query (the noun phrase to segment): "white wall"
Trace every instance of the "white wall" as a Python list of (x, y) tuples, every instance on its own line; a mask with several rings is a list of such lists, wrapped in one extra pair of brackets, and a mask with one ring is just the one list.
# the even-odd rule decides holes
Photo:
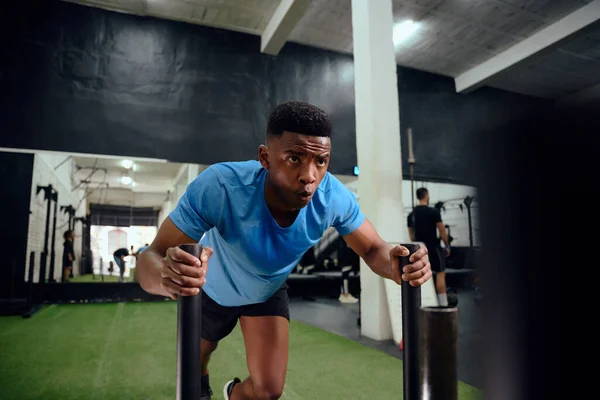
[(172, 200), (174, 196), (173, 192), (171, 192), (167, 199), (163, 204), (159, 213), (158, 218), (158, 228), (161, 225), (173, 209), (176, 203)]
[[(58, 193), (58, 197), (55, 241), (54, 246), (55, 252), (54, 279), (60, 281), (62, 272), (63, 234), (68, 228), (68, 215), (60, 210), (60, 206), (66, 206), (71, 205), (76, 208), (76, 216), (85, 216), (86, 209), (85, 192), (81, 189), (72, 190), (71, 178), (72, 168), (72, 163), (70, 159), (57, 168), (56, 167), (68, 157), (62, 155), (42, 154), (35, 154), (30, 203), (29, 230), (27, 246), (27, 260), (31, 251), (35, 251), (34, 281), (38, 283), (40, 261), (44, 246), (45, 227), (47, 210), (47, 203), (44, 196), (44, 191), (36, 193), (38, 186), (47, 186), (51, 184)], [(73, 273), (78, 276), (81, 256), (81, 223), (75, 223), (75, 236), (74, 247), (76, 259)], [(48, 247), (49, 254), (46, 265), (46, 273), (48, 277), (50, 263), (54, 209), (54, 202), (51, 202)], [(29, 260), (25, 272), (25, 280), (28, 280)]]
[(196, 164), (183, 164), (173, 181), (172, 187), (169, 195), (162, 205), (158, 218), (158, 225), (159, 227), (177, 205), (179, 201), (185, 192), (189, 183), (190, 183), (203, 171), (209, 166), (205, 166)]

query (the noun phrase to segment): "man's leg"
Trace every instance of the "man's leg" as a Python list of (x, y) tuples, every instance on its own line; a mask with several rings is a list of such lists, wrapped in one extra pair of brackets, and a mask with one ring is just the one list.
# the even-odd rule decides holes
[(436, 288), (436, 292), (439, 294), (446, 294), (447, 290), (445, 277), (446, 275), (445, 271), (441, 271), (443, 272), (438, 272), (436, 273), (437, 277), (435, 284)]
[[(122, 268), (120, 258), (115, 256), (114, 259), (115, 263), (117, 267)], [(111, 274), (112, 276), (112, 273)]]
[(442, 263), (443, 262), (442, 258), (441, 249), (435, 247), (429, 251), (429, 258), (432, 270), (435, 274), (435, 286), (439, 304), (441, 306), (447, 306), (448, 304), (446, 289), (445, 276), (445, 269)]
[(69, 280), (70, 273), (72, 268), (72, 266), (65, 266), (63, 269), (63, 282), (68, 282)]
[(216, 350), (219, 341), (228, 336), (235, 327), (239, 316), (239, 307), (225, 307), (220, 305), (210, 298), (206, 293), (202, 293), (202, 297), (201, 352), (201, 396), (200, 400), (210, 399), (212, 394), (212, 390), (210, 386), (209, 371), (208, 366), (212, 353)]
[(270, 400), (279, 399), (282, 394), (286, 375), (288, 359), (288, 345), (289, 323), (285, 317), (279, 316), (267, 316), (251, 317), (241, 316), (240, 321), (245, 343), (247, 363), (249, 371), (249, 377), (241, 383), (234, 386), (229, 400)]
[(215, 341), (209, 341), (201, 338), (201, 363), (202, 367), (201, 376), (205, 376), (209, 374), (208, 368), (208, 364), (210, 359), (211, 354), (215, 351), (219, 343)]
[(125, 266), (125, 262), (124, 257), (121, 257), (120, 262), (120, 282), (123, 283), (124, 281)]

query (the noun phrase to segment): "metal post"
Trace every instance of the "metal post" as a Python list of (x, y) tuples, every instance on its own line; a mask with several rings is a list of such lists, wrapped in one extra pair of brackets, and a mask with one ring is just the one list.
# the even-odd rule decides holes
[[(402, 302), (402, 330), (403, 352), (403, 378), (404, 400), (419, 400), (419, 356), (418, 352), (419, 340), (419, 310), (421, 306), (421, 288), (412, 286), (407, 282), (402, 282), (401, 290)], [(410, 255), (405, 257), (400, 257), (400, 268), (410, 264), (409, 257), (419, 249), (419, 244), (402, 244), (410, 250)]]
[(61, 206), (60, 209), (63, 212), (68, 214), (68, 230), (73, 230), (74, 228), (74, 215), (76, 211), (71, 204), (67, 206)]
[(40, 269), (40, 274), (39, 283), (43, 285), (46, 279), (46, 266), (48, 251), (49, 229), (50, 218), (51, 208), (51, 194), (53, 189), (51, 184), (45, 187), (41, 186), (37, 186), (37, 193), (44, 190), (45, 195), (44, 197), (47, 202), (47, 212), (45, 226), (44, 246), (44, 250), (42, 254)]
[(472, 222), (471, 205), (473, 201), (474, 197), (468, 196), (464, 199), (464, 203), (467, 208), (468, 218), (469, 239), (471, 249), (473, 246), (473, 241)]
[(54, 205), (53, 224), (52, 232), (50, 260), (49, 278), (49, 282), (53, 283), (57, 282), (54, 277), (55, 263), (55, 249), (56, 227), (57, 222), (58, 198), (58, 194), (55, 190), (55, 192), (51, 194), (51, 200), (54, 201)]
[[(49, 227), (50, 222), (51, 204), (51, 194), (53, 190), (52, 185), (48, 185), (47, 187), (43, 188), (45, 191), (45, 198), (47, 202), (47, 212), (45, 226), (44, 251), (47, 255), (48, 253)], [(38, 186), (38, 192), (40, 188)]]
[(26, 309), (22, 316), (25, 318), (29, 318), (33, 313), (34, 306), (33, 303), (33, 280), (34, 274), (35, 256), (35, 252), (31, 251), (30, 253), (29, 266), (27, 286), (27, 302)]
[(37, 302), (39, 304), (43, 304), (44, 300), (44, 295), (45, 295), (44, 291), (45, 285), (45, 268), (47, 261), (47, 253), (43, 252), (42, 254), (41, 252), (40, 265), (38, 282), (39, 286)]
[(414, 189), (414, 166), (416, 161), (414, 157), (413, 149), (412, 134), (412, 128), (408, 128), (408, 150), (409, 148), (408, 162), (410, 167), (411, 183), (411, 203), (413, 214), (413, 230), (415, 229), (414, 222), (414, 196), (415, 198)]
[(29, 266), (27, 286), (28, 290), (27, 307), (27, 309), (31, 309), (33, 305), (33, 283), (34, 275), (35, 257), (35, 253), (36, 252), (32, 251), (30, 253)]
[(457, 317), (458, 309), (453, 307), (425, 307), (420, 310), (420, 320), (422, 331), (420, 342), (420, 371), (421, 389), (420, 398), (424, 400), (457, 400)]
[(93, 269), (93, 260), (90, 253), (91, 253), (90, 249), (91, 247), (90, 243), (91, 235), (91, 222), (89, 214), (82, 218), (82, 226), (81, 228), (82, 232), (81, 236), (82, 236), (81, 248), (82, 246), (80, 261), (80, 271), (88, 266)]
[[(201, 330), (202, 307), (202, 289), (199, 294), (194, 296), (178, 296), (177, 356), (177, 400), (200, 400), (201, 390)], [(202, 248), (202, 244), (185, 244), (178, 246), (183, 250), (200, 259)]]

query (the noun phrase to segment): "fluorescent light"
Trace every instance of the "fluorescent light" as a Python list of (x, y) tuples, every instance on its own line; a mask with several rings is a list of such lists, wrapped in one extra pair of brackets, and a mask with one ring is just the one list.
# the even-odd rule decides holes
[(128, 176), (125, 176), (121, 177), (121, 183), (125, 185), (130, 185), (132, 182), (132, 178)]
[(393, 41), (395, 46), (397, 46), (403, 41), (411, 35), (418, 29), (419, 25), (411, 20), (407, 20), (402, 22), (395, 25), (393, 29)]
[(122, 166), (127, 169), (130, 169), (133, 165), (133, 161), (126, 159), (122, 161)]

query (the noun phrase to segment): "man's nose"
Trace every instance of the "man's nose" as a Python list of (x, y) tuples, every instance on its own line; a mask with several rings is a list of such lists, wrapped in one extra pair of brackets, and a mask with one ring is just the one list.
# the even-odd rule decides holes
[(317, 177), (316, 170), (316, 166), (315, 166), (311, 163), (302, 168), (299, 178), (299, 181), (304, 185), (308, 185), (313, 184), (316, 180), (316, 175)]

